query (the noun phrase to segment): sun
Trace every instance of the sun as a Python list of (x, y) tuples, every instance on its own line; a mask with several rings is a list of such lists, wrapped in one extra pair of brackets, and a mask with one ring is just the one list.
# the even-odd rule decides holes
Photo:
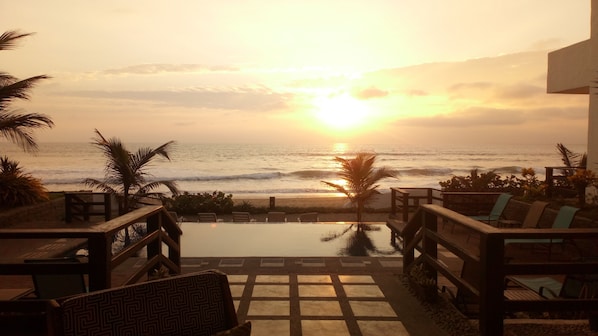
[(340, 96), (326, 97), (320, 97), (315, 100), (314, 103), (316, 107), (315, 113), (318, 120), (330, 128), (338, 130), (345, 130), (363, 126), (368, 116), (368, 107), (365, 103), (354, 98), (348, 95), (338, 95)]

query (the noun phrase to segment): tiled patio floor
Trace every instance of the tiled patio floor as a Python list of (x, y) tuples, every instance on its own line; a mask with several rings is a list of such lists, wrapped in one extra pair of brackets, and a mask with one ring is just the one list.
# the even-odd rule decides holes
[(399, 277), (402, 259), (398, 257), (356, 257), (346, 258), (336, 257), (314, 258), (184, 258), (182, 267), (184, 273), (208, 269), (218, 269), (228, 274), (231, 291), (240, 322), (250, 320), (252, 324), (252, 335), (260, 336), (285, 335), (293, 336), (306, 335), (342, 335), (387, 336), (446, 335), (426, 315), (419, 303), (402, 284)]

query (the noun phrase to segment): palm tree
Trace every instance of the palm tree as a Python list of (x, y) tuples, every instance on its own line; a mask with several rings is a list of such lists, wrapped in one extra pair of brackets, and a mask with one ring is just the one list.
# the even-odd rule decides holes
[(346, 182), (347, 186), (325, 181), (321, 181), (329, 186), (346, 195), (356, 210), (357, 220), (358, 224), (361, 223), (363, 210), (372, 197), (380, 193), (377, 189), (379, 186), (377, 183), (384, 178), (395, 177), (395, 174), (389, 169), (384, 167), (376, 169), (374, 166), (376, 159), (376, 154), (363, 152), (357, 153), (355, 158), (351, 159), (347, 159), (337, 156), (334, 160), (342, 165), (338, 176)]
[(0, 157), (0, 208), (10, 208), (28, 205), (43, 201), (48, 199), (47, 192), (39, 179), (33, 177), (29, 174), (24, 173), (20, 167), (18, 162), (9, 160), (9, 157)]
[[(33, 129), (46, 127), (50, 128), (54, 125), (51, 119), (46, 115), (34, 113), (24, 113), (18, 110), (10, 109), (10, 105), (14, 100), (21, 99), (27, 100), (29, 97), (28, 91), (41, 80), (49, 78), (45, 75), (36, 76), (22, 80), (20, 80), (4, 72), (0, 72), (0, 135), (18, 145), (26, 151), (34, 151), (38, 149), (37, 144), (32, 134)], [(13, 48), (19, 40), (32, 34), (23, 34), (16, 31), (9, 31), (0, 35), (0, 50), (7, 50)]]
[[(556, 147), (561, 156), (561, 159), (566, 168), (576, 168), (585, 169), (587, 164), (587, 154), (585, 153), (582, 154), (573, 152), (567, 148), (563, 143), (557, 143)], [(568, 169), (564, 171), (565, 175), (569, 176), (575, 174), (575, 169)]]
[(170, 160), (169, 151), (174, 142), (170, 141), (154, 149), (147, 147), (139, 148), (134, 154), (127, 150), (121, 141), (116, 138), (107, 139), (96, 129), (96, 138), (94, 138), (92, 144), (101, 150), (107, 161), (105, 179), (102, 181), (90, 178), (85, 179), (83, 183), (90, 187), (99, 189), (103, 191), (120, 197), (121, 202), (119, 209), (120, 215), (128, 212), (134, 207), (139, 199), (145, 196), (150, 192), (162, 186), (167, 187), (174, 196), (179, 195), (179, 190), (174, 181), (163, 180), (147, 182), (146, 178), (148, 174), (145, 170), (155, 157), (160, 156)]

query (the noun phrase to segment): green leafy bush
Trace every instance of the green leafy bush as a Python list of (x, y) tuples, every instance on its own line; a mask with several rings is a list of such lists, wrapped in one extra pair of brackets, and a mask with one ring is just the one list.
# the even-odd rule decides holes
[(535, 175), (535, 171), (531, 168), (523, 168), (521, 174), (521, 178), (511, 175), (503, 178), (493, 170), (485, 173), (478, 173), (477, 169), (471, 170), (469, 176), (453, 176), (450, 180), (438, 182), (443, 191), (469, 191), (484, 192), (489, 191), (508, 192), (514, 195), (537, 197), (543, 194), (545, 187), (543, 182), (539, 181)]
[(213, 212), (217, 214), (227, 214), (232, 212), (233, 206), (232, 194), (226, 194), (220, 191), (215, 191), (211, 193), (208, 192), (193, 194), (186, 192), (182, 194), (165, 200), (166, 207), (170, 210), (182, 214), (196, 214), (200, 212)]

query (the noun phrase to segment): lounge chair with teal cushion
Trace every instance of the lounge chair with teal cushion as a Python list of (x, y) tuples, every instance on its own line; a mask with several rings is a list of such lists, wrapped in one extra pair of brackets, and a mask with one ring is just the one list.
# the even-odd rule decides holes
[[(573, 221), (573, 220), (579, 209), (571, 206), (562, 206), (559, 211), (553, 222), (552, 229), (568, 229)], [(504, 245), (513, 244), (539, 244), (548, 245), (548, 251), (550, 257), (552, 250), (552, 244), (564, 244), (565, 240), (561, 238), (527, 238), (525, 239), (505, 239)]]
[(488, 215), (474, 216), (469, 216), (470, 218), (490, 224), (497, 224), (499, 219), (501, 218), (504, 211), (509, 201), (513, 197), (509, 194), (503, 193), (497, 199), (491, 211)]

